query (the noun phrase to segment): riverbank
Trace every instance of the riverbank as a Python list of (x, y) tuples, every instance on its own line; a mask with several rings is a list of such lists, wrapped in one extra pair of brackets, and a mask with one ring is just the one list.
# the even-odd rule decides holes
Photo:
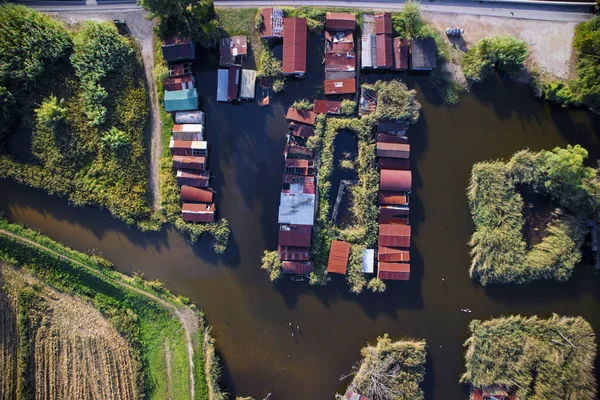
[(109, 320), (129, 344), (133, 360), (140, 360), (136, 372), (140, 377), (137, 381), (142, 392), (150, 398), (188, 398), (213, 400), (221, 398), (220, 389), (216, 386), (218, 379), (218, 360), (214, 354), (214, 343), (209, 334), (210, 329), (205, 325), (203, 315), (187, 299), (174, 297), (159, 281), (148, 282), (137, 276), (131, 278), (113, 271), (111, 263), (96, 255), (90, 256), (70, 249), (36, 232), (0, 219), (0, 254), (4, 261), (23, 269), (54, 289), (82, 299), (95, 307)]

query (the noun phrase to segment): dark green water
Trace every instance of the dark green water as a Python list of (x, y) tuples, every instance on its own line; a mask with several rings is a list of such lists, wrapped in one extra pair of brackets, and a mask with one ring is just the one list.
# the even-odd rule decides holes
[[(412, 149), (413, 191), (411, 198), (411, 222), (413, 226), (412, 271), (410, 282), (391, 282), (383, 296), (366, 293), (358, 296), (349, 294), (342, 277), (334, 277), (328, 286), (315, 288), (286, 280), (273, 285), (259, 266), (262, 250), (277, 248), (277, 210), (283, 163), (282, 151), (287, 127), (283, 115), (294, 99), (321, 93), (322, 75), (320, 41), (311, 39), (308, 58), (317, 57), (304, 81), (288, 83), (285, 93), (273, 100), (271, 107), (260, 108), (250, 103), (238, 106), (216, 103), (216, 71), (209, 66), (197, 72), (197, 80), (207, 118), (207, 137), (210, 144), (210, 166), (220, 214), (231, 222), (232, 234), (231, 246), (224, 256), (213, 255), (207, 240), (193, 247), (172, 229), (145, 235), (111, 218), (105, 210), (72, 208), (64, 200), (5, 181), (0, 181), (0, 208), (8, 219), (38, 229), (49, 236), (79, 250), (97, 249), (123, 272), (142, 271), (148, 279), (161, 279), (172, 292), (189, 297), (206, 312), (225, 366), (224, 381), (231, 393), (261, 398), (271, 391), (274, 399), (329, 399), (342, 384), (339, 380), (359, 358), (360, 348), (386, 331), (394, 338), (409, 336), (426, 339), (430, 345), (425, 385), (426, 399), (466, 399), (467, 389), (457, 382), (463, 370), (462, 356), (469, 320), (513, 314), (548, 316), (552, 313), (584, 316), (600, 334), (600, 279), (589, 266), (580, 266), (568, 283), (544, 282), (521, 287), (507, 286), (484, 288), (468, 279), (469, 239), (472, 228), (465, 192), (473, 162), (507, 157), (523, 147), (538, 151), (577, 142), (589, 150), (592, 158), (600, 158), (600, 118), (585, 111), (563, 109), (535, 99), (527, 86), (496, 78), (463, 97), (459, 106), (445, 107), (431, 88), (426, 77), (399, 76), (418, 91), (423, 108), (420, 121), (409, 130)], [(301, 326), (301, 334), (292, 337), (288, 322)], [(474, 313), (462, 314), (459, 309), (469, 307)]]

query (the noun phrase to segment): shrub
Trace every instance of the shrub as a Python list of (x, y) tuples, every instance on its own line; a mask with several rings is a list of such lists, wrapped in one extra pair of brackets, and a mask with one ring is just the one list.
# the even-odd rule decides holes
[(103, 144), (115, 152), (119, 152), (129, 145), (129, 139), (125, 133), (121, 131), (114, 127), (112, 127), (107, 133), (106, 132), (102, 138)]
[(68, 111), (64, 106), (64, 99), (59, 100), (54, 96), (50, 96), (49, 98), (43, 101), (39, 108), (35, 110), (37, 116), (38, 122), (42, 124), (56, 133), (65, 124)]
[(341, 114), (349, 116), (354, 114), (356, 109), (356, 102), (352, 100), (347, 99), (343, 99), (341, 105)]
[(400, 13), (399, 18), (402, 24), (402, 31), (407, 38), (419, 37), (421, 31), (424, 24), (421, 13), (419, 1), (410, 0), (405, 2), (404, 6)]
[(377, 292), (381, 293), (385, 291), (386, 287), (385, 282), (378, 278), (372, 278), (369, 282), (367, 286), (368, 289), (375, 293)]
[(269, 275), (270, 281), (275, 281), (282, 276), (282, 262), (279, 257), (278, 251), (272, 251), (270, 252), (265, 250), (262, 259), (262, 263), (261, 268), (267, 271)]
[(474, 82), (482, 82), (491, 76), (495, 67), (509, 73), (513, 73), (520, 69), (527, 56), (529, 51), (527, 43), (510, 36), (497, 36), (479, 40), (472, 48), (468, 50), (463, 59), (463, 70), (466, 78)]
[(291, 107), (295, 108), (297, 110), (302, 111), (300, 110), (305, 110), (310, 111), (308, 110), (313, 110), (314, 106), (314, 104), (308, 100), (306, 99), (300, 99), (302, 100), (297, 100), (293, 103)]
[(418, 120), (420, 113), (421, 105), (416, 99), (416, 91), (408, 89), (404, 83), (398, 80), (393, 80), (389, 81), (378, 81), (373, 85), (365, 84), (361, 85), (363, 89), (377, 91), (377, 103), (374, 115), (377, 119), (404, 120), (410, 123), (414, 123)]

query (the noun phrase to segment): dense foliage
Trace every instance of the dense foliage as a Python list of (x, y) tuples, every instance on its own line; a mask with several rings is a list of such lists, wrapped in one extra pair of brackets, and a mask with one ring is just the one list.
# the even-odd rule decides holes
[(517, 399), (534, 399), (538, 400), (565, 399), (591, 400), (596, 398), (596, 382), (594, 372), (594, 360), (596, 356), (595, 336), (590, 324), (580, 317), (570, 318), (554, 315), (549, 319), (529, 318), (516, 316), (485, 321), (473, 320), (470, 325), (471, 336), (465, 343), (466, 350), (465, 359), (466, 372), (460, 380), (477, 388), (501, 385), (512, 391)]
[(282, 276), (282, 262), (277, 251), (270, 251), (265, 250), (262, 259), (261, 269), (266, 270), (269, 275), (270, 281), (275, 281)]
[(346, 116), (354, 115), (356, 110), (356, 102), (352, 100), (347, 99), (343, 99), (341, 103), (341, 109), (340, 111), (342, 115), (348, 115)]
[[(581, 248), (586, 232), (584, 224), (586, 218), (600, 215), (600, 183), (595, 179), (596, 171), (582, 164), (588, 152), (578, 145), (564, 149), (557, 148), (552, 151), (531, 152), (526, 150), (518, 152), (507, 162), (482, 162), (473, 166), (468, 195), (472, 216), (476, 229), (471, 239), (472, 254), (471, 277), (480, 280), (483, 285), (490, 283), (523, 283), (543, 279), (567, 280), (571, 275), (574, 267), (581, 259)], [(522, 234), (525, 221), (523, 214), (524, 203), (520, 190), (528, 188), (538, 195), (548, 197), (553, 204), (562, 208), (553, 214), (545, 230), (545, 238), (540, 242), (530, 247)]]
[(378, 119), (403, 120), (413, 124), (418, 120), (420, 113), (421, 106), (416, 97), (416, 93), (415, 89), (409, 90), (403, 82), (399, 80), (393, 80), (389, 81), (377, 81), (374, 85), (366, 84), (361, 85), (363, 89), (372, 90), (377, 92), (377, 104), (374, 116)]
[(273, 89), (276, 93), (281, 92), (284, 88), (284, 80), (281, 61), (277, 59), (269, 48), (265, 46), (257, 62), (257, 78), (260, 79), (262, 78), (272, 82)]
[(475, 43), (475, 45), (468, 50), (463, 59), (463, 71), (466, 78), (473, 82), (481, 82), (492, 76), (495, 66), (506, 73), (513, 73), (519, 70), (526, 59), (529, 52), (527, 43), (510, 36), (496, 36), (494, 37), (484, 38)]
[(348, 387), (361, 395), (373, 400), (420, 400), (424, 398), (424, 394), (419, 385), (423, 382), (425, 374), (426, 348), (426, 342), (409, 340), (393, 341), (386, 335), (378, 338), (375, 346), (369, 345), (361, 350), (362, 360), (359, 366), (355, 368), (353, 381)]
[(578, 24), (575, 29), (575, 34), (573, 43), (577, 58), (577, 73), (578, 77), (568, 82), (554, 81), (543, 85), (543, 91), (547, 99), (569, 105), (583, 105), (588, 107), (596, 112), (600, 112), (600, 16), (596, 16), (592, 20)]
[(302, 100), (297, 100), (290, 106), (300, 111), (302, 110), (306, 111), (313, 110), (314, 106), (314, 104), (310, 101), (306, 99), (300, 99)]

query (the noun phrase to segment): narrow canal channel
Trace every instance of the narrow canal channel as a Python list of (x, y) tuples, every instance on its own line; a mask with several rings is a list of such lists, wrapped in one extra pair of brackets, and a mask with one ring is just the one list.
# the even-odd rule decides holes
[[(507, 157), (523, 147), (538, 151), (577, 142), (590, 151), (591, 159), (600, 158), (600, 118), (585, 111), (561, 109), (533, 98), (529, 87), (498, 78), (477, 87), (455, 107), (444, 106), (426, 78), (398, 75), (416, 90), (423, 106), (421, 120), (409, 130), (414, 189), (411, 198), (411, 222), (413, 226), (412, 269), (410, 282), (389, 282), (386, 294), (350, 295), (342, 278), (334, 278), (327, 287), (312, 287), (285, 279), (273, 285), (259, 266), (262, 250), (277, 248), (277, 211), (282, 171), (282, 153), (287, 127), (283, 116), (289, 105), (296, 99), (322, 92), (322, 66), (316, 57), (304, 81), (290, 82), (281, 96), (274, 97), (269, 108), (248, 104), (238, 106), (216, 103), (216, 71), (213, 66), (197, 71), (197, 81), (207, 119), (207, 135), (210, 145), (210, 166), (220, 214), (229, 220), (233, 232), (230, 247), (224, 256), (214, 256), (206, 239), (194, 247), (172, 229), (146, 235), (111, 218), (106, 211), (70, 207), (66, 201), (7, 181), (0, 181), (0, 209), (9, 220), (30, 226), (78, 250), (97, 249), (125, 273), (142, 272), (146, 278), (163, 280), (172, 292), (189, 297), (206, 312), (225, 366), (225, 383), (232, 394), (261, 398), (271, 391), (274, 399), (330, 399), (341, 384), (338, 379), (360, 358), (360, 348), (385, 332), (396, 338), (407, 336), (426, 339), (430, 345), (425, 386), (426, 399), (465, 399), (467, 390), (457, 382), (463, 370), (463, 343), (468, 335), (468, 321), (512, 314), (549, 316), (552, 312), (585, 317), (600, 336), (600, 280), (587, 265), (579, 267), (568, 283), (544, 282), (520, 287), (501, 286), (485, 289), (469, 280), (469, 238), (472, 228), (465, 192), (473, 162)], [(300, 333), (292, 337), (287, 322), (300, 326)], [(320, 41), (314, 40), (308, 51), (319, 53)], [(474, 313), (462, 314), (459, 309), (469, 307)]]

